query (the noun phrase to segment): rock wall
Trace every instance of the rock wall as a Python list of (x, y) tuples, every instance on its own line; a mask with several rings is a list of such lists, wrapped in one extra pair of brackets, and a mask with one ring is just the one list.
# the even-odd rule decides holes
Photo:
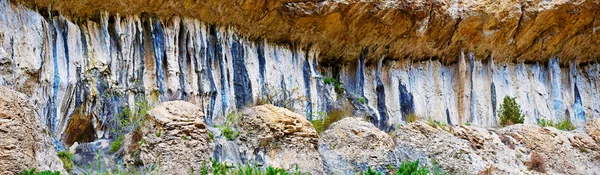
[(560, 56), (562, 65), (566, 65), (571, 61), (592, 62), (597, 61), (598, 53), (589, 50), (600, 50), (598, 34), (600, 4), (594, 0), (528, 0), (524, 1), (502, 0), (364, 0), (240, 0), (233, 1), (211, 0), (200, 1), (184, 0), (179, 1), (157, 0), (150, 1), (126, 0), (116, 2), (111, 0), (12, 0), (24, 3), (33, 8), (46, 9), (58, 11), (68, 16), (85, 18), (96, 16), (99, 11), (107, 11), (126, 15), (146, 13), (152, 13), (166, 19), (174, 15), (189, 17), (216, 24), (234, 26), (245, 36), (265, 38), (272, 41), (297, 43), (314, 46), (320, 49), (321, 59), (340, 59), (351, 61), (360, 55), (363, 50), (369, 50), (371, 54), (367, 55), (367, 60), (378, 60), (383, 56), (401, 59), (423, 60), (432, 57), (438, 58), (446, 63), (456, 63), (462, 50), (467, 50), (482, 58), (492, 57), (501, 61), (524, 60), (528, 62), (541, 61), (545, 62), (551, 57)]
[(0, 132), (0, 139), (2, 142), (0, 145), (0, 173), (11, 175), (21, 173), (25, 170), (30, 170), (34, 168), (40, 171), (48, 170), (66, 173), (63, 164), (57, 155), (53, 145), (53, 140), (43, 125), (40, 124), (39, 120), (25, 94), (19, 93), (6, 87), (0, 87), (0, 92), (2, 95), (0, 98)]
[[(95, 138), (111, 138), (110, 129), (117, 125), (113, 119), (124, 107), (131, 106), (140, 99), (146, 99), (153, 103), (175, 100), (189, 101), (199, 106), (205, 114), (209, 125), (220, 120), (231, 111), (256, 102), (278, 91), (276, 98), (301, 97), (306, 100), (292, 103), (291, 108), (310, 119), (321, 117), (338, 101), (349, 99), (356, 109), (366, 110), (376, 126), (388, 130), (405, 121), (405, 117), (411, 113), (451, 124), (470, 123), (483, 126), (495, 126), (498, 122), (498, 112), (504, 96), (515, 96), (526, 116), (526, 123), (535, 123), (537, 119), (571, 120), (579, 124), (600, 114), (598, 82), (600, 64), (591, 62), (581, 63), (570, 58), (550, 57), (539, 58), (542, 62), (520, 61), (516, 63), (495, 60), (491, 57), (478, 57), (477, 50), (465, 47), (453, 64), (433, 56), (425, 61), (396, 60), (385, 57), (375, 60), (368, 58), (379, 53), (363, 49), (354, 50), (361, 53), (356, 57), (343, 57), (347, 62), (336, 64), (323, 61), (321, 47), (304, 47), (294, 44), (278, 44), (259, 38), (247, 38), (238, 34), (238, 29), (211, 25), (193, 18), (173, 16), (168, 18), (146, 14), (126, 14), (102, 12), (97, 15), (67, 18), (54, 12), (35, 11), (14, 3), (2, 0), (0, 4), (0, 17), (0, 84), (30, 95), (44, 123), (57, 139), (63, 137), (73, 115), (91, 117)], [(325, 77), (334, 77), (341, 81), (347, 93), (337, 96), (333, 85), (324, 84)], [(361, 105), (361, 96), (366, 103)]]

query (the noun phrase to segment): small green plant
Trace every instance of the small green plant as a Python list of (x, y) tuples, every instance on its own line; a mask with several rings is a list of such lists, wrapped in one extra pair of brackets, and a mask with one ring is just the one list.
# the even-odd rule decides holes
[(36, 168), (33, 168), (29, 170), (23, 170), (23, 172), (18, 174), (19, 175), (60, 175), (60, 172), (58, 171), (52, 171), (48, 170), (37, 172), (36, 173)]
[(221, 129), (223, 136), (224, 136), (228, 139), (227, 140), (233, 141), (231, 140), (235, 140), (238, 137), (240, 133), (236, 131), (234, 131), (231, 127), (227, 126), (223, 127)]
[(358, 99), (361, 104), (365, 104), (366, 103), (366, 99), (363, 97), (361, 97)]
[(73, 154), (67, 151), (63, 151), (65, 150), (58, 152), (57, 154), (60, 159), (63, 163), (63, 168), (64, 166), (65, 170), (70, 171), (73, 169), (74, 165), (73, 158)]
[(503, 98), (503, 103), (500, 109), (500, 126), (505, 126), (515, 124), (522, 124), (524, 121), (524, 116), (521, 112), (519, 104), (517, 104), (514, 97), (505, 96), (504, 100)]
[(406, 117), (406, 121), (407, 123), (411, 123), (416, 121), (420, 118), (418, 116), (413, 113), (411, 113), (407, 116)]
[(112, 143), (109, 151), (110, 153), (114, 153), (118, 151), (121, 147), (122, 146), (123, 138), (124, 137), (120, 136), (116, 138)]
[(329, 77), (327, 77), (323, 79), (325, 84), (331, 85), (334, 86), (334, 91), (335, 89), (336, 94), (341, 95), (342, 95), (345, 90), (342, 86), (343, 86), (343, 83), (342, 83), (336, 79)]
[(382, 173), (376, 171), (371, 169), (371, 167), (367, 167), (369, 168), (365, 171), (360, 173), (360, 175), (382, 175)]
[(448, 125), (446, 124), (441, 122), (430, 118), (427, 120), (427, 124), (432, 127), (436, 128), (440, 128), (443, 129)]
[(186, 136), (183, 136), (182, 139), (184, 140), (188, 140), (190, 139)]
[(209, 137), (209, 141), (211, 141), (211, 143), (214, 139), (214, 134), (213, 133), (209, 131), (208, 133)]
[(155, 137), (160, 137), (162, 133), (162, 131), (160, 130), (158, 130), (155, 135), (157, 136)]
[[(233, 111), (227, 115), (224, 122), (217, 128), (220, 128), (221, 132), (227, 139), (231, 141), (236, 139), (239, 135), (240, 134), (239, 131), (235, 131), (233, 128), (233, 127), (240, 119), (242, 115), (242, 113), (235, 111)], [(210, 135), (213, 133), (209, 132), (209, 137), (212, 137), (214, 138), (214, 134), (213, 136)]]

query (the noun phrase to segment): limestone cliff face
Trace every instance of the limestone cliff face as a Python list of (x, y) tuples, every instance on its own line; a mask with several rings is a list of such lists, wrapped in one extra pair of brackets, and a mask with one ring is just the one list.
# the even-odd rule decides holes
[(45, 0), (15, 0), (24, 3), (31, 7), (55, 10), (74, 19), (98, 18), (99, 12), (107, 11), (111, 14), (132, 15), (143, 13), (155, 14), (164, 19), (170, 19), (173, 15), (189, 17), (220, 25), (234, 26), (242, 35), (254, 38), (262, 37), (271, 41), (298, 43), (303, 46), (312, 46), (319, 48), (321, 59), (340, 58), (347, 61), (356, 59), (364, 51), (369, 51), (368, 60), (377, 60), (383, 57), (420, 60), (439, 57), (445, 63), (457, 62), (461, 51), (473, 52), (477, 58), (506, 61), (547, 62), (551, 57), (558, 56), (562, 58), (562, 64), (566, 66), (569, 61), (592, 62), (600, 55), (592, 50), (598, 50), (598, 13), (600, 4), (593, 0), (526, 0), (518, 1), (500, 0), (477, 0), (473, 1), (451, 0), (302, 0), (235, 0), (231, 1), (213, 0), (204, 1), (188, 0), (177, 1), (159, 0), (148, 1), (134, 0), (115, 1), (111, 0), (63, 0), (59, 1)]
[[(206, 115), (208, 125), (220, 120), (232, 111), (257, 102), (275, 92), (278, 98), (296, 97), (304, 100), (289, 103), (289, 107), (311, 119), (320, 117), (341, 101), (350, 101), (357, 114), (367, 115), (377, 127), (388, 130), (404, 122), (410, 113), (452, 124), (468, 123), (484, 126), (497, 126), (498, 112), (504, 96), (515, 96), (526, 116), (525, 123), (535, 123), (539, 119), (570, 120), (581, 126), (585, 121), (600, 115), (599, 65), (590, 59), (596, 57), (595, 16), (596, 4), (590, 1), (514, 2), (477, 1), (472, 4), (441, 1), (412, 2), (346, 2), (342, 1), (300, 2), (209, 1), (205, 2), (177, 1), (57, 1), (51, 8), (62, 13), (39, 10), (50, 5), (45, 1), (14, 3), (2, 0), (0, 6), (0, 31), (0, 84), (30, 95), (44, 123), (57, 138), (68, 138), (73, 126), (85, 126), (77, 130), (94, 131), (95, 138), (111, 138), (110, 129), (116, 125), (114, 118), (124, 107), (133, 106), (137, 99), (145, 98), (154, 103), (175, 100), (189, 101), (199, 106)], [(323, 80), (331, 76), (343, 83), (344, 93), (336, 95), (336, 88)], [(346, 62), (334, 64), (326, 59), (341, 56)], [(69, 124), (74, 116), (88, 124)], [(26, 3), (30, 8), (39, 7), (38, 12), (18, 3)], [(404, 56), (428, 60), (412, 61)], [(277, 44), (281, 41), (301, 44)], [(515, 59), (520, 62), (506, 62)]]

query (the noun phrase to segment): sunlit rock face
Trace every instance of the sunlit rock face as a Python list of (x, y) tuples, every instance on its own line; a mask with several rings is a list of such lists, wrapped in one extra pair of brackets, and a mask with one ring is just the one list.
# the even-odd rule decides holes
[[(159, 16), (100, 12), (96, 16), (82, 17), (66, 17), (44, 11), (39, 12), (5, 1), (0, 2), (0, 23), (0, 84), (30, 95), (44, 123), (56, 138), (61, 138), (75, 114), (91, 118), (95, 138), (112, 138), (110, 131), (116, 124), (115, 118), (126, 106), (132, 106), (140, 99), (146, 99), (152, 103), (176, 100), (190, 101), (201, 108), (210, 126), (232, 111), (254, 103), (273, 92), (281, 92), (277, 98), (295, 96), (304, 99), (291, 105), (295, 112), (303, 114), (309, 119), (322, 117), (336, 101), (351, 98), (356, 109), (371, 111), (368, 116), (376, 126), (384, 130), (389, 130), (404, 122), (410, 113), (452, 124), (468, 123), (484, 126), (496, 126), (499, 122), (498, 114), (504, 96), (515, 96), (526, 116), (525, 123), (536, 123), (538, 119), (571, 120), (580, 125), (591, 117), (600, 115), (599, 75), (600, 65), (592, 62), (582, 63), (571, 57), (539, 56), (532, 60), (522, 60), (515, 63), (492, 57), (480, 57), (477, 49), (465, 47), (449, 62), (429, 56), (424, 62), (383, 58), (368, 59), (380, 53), (371, 49), (351, 50), (361, 54), (346, 56), (343, 63), (332, 63), (321, 59), (326, 49), (317, 45), (306, 47), (294, 44), (276, 44), (266, 39), (247, 38), (237, 32), (245, 30), (207, 24), (195, 18), (174, 16), (167, 18)], [(338, 78), (343, 84), (346, 93), (337, 96), (333, 86), (324, 83), (324, 77)], [(364, 105), (356, 101), (364, 97)]]

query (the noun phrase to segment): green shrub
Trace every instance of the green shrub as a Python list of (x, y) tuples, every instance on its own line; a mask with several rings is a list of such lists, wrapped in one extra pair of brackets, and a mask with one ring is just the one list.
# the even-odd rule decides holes
[(361, 97), (360, 96), (359, 101), (361, 104), (365, 104), (366, 103), (366, 99), (363, 97)]
[(570, 131), (575, 129), (575, 128), (569, 120), (564, 120), (558, 123), (555, 123), (551, 120), (540, 119), (537, 124), (543, 127), (554, 127), (560, 130), (566, 131)]
[(521, 114), (520, 106), (516, 103), (515, 98), (515, 97), (512, 98), (508, 96), (505, 96), (504, 100), (503, 98), (503, 103), (500, 109), (500, 124), (501, 126), (505, 126), (515, 124), (522, 124), (524, 121), (524, 115)]
[(73, 158), (73, 154), (67, 151), (61, 151), (57, 153), (58, 157), (60, 158), (63, 163), (63, 168), (64, 166), (65, 170), (70, 171), (73, 169), (74, 165)]
[(395, 175), (425, 175), (429, 174), (429, 171), (427, 167), (423, 167), (419, 165), (419, 160), (415, 160), (417, 161), (409, 162), (403, 162), (400, 167), (396, 170)]
[(117, 137), (112, 143), (109, 151), (110, 153), (114, 153), (118, 151), (121, 147), (122, 145), (123, 137), (121, 136)]
[(53, 171), (47, 170), (39, 172), (36, 172), (36, 168), (33, 168), (29, 170), (23, 170), (23, 172), (18, 174), (19, 175), (60, 175), (60, 172), (58, 171)]
[(227, 140), (233, 141), (231, 140), (235, 140), (239, 135), (239, 132), (235, 131), (230, 127), (228, 126), (224, 126), (226, 127), (222, 127), (221, 129), (223, 136), (224, 136), (228, 139)]
[(330, 85), (334, 86), (334, 91), (335, 89), (336, 94), (340, 95), (343, 94), (344, 90), (346, 90), (342, 87), (343, 85), (343, 83), (342, 83), (336, 79), (330, 77), (326, 77), (325, 79), (324, 77), (324, 83)]

